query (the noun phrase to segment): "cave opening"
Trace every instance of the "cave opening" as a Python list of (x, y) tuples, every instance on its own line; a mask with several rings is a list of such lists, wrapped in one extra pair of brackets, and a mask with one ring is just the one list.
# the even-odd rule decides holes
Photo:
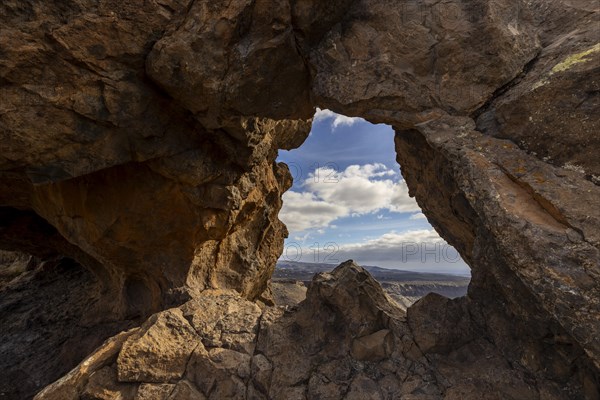
[(431, 291), (452, 298), (465, 295), (470, 281), (470, 269), (455, 249), (443, 240), (429, 222), (414, 198), (410, 197), (408, 188), (402, 176), (394, 147), (395, 132), (391, 126), (383, 124), (372, 124), (361, 118), (344, 116), (328, 110), (317, 109), (310, 134), (299, 148), (290, 151), (280, 150), (278, 161), (286, 163), (293, 178), (293, 187), (283, 195), (283, 206), (279, 216), (290, 231), (273, 277), (275, 297), (281, 303), (292, 303), (301, 300), (314, 273), (328, 271), (350, 258), (367, 269), (402, 307), (407, 307)]
[[(0, 210), (0, 336), (2, 344), (0, 348), (0, 370), (7, 372), (0, 375), (0, 397), (25, 399), (32, 397), (41, 386), (61, 377), (107, 338), (125, 329), (135, 326), (139, 321), (120, 317), (114, 314), (110, 297), (106, 295), (106, 275), (100, 265), (64, 238), (56, 228), (34, 211), (2, 206)], [(139, 295), (139, 289), (134, 282), (129, 292), (131, 303), (139, 308), (130, 313), (134, 316), (149, 312), (131, 299)]]

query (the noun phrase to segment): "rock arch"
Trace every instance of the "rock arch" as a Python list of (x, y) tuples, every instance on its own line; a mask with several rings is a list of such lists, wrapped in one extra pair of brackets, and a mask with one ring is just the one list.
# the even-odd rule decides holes
[[(557, 382), (577, 394), (597, 393), (600, 352), (600, 260), (598, 164), (598, 46), (594, 41), (599, 12), (586, 4), (551, 1), (515, 2), (501, 1), (422, 4), (387, 0), (335, 1), (296, 0), (215, 2), (201, 1), (122, 2), (73, 0), (60, 4), (6, 1), (0, 7), (3, 24), (0, 59), (2, 150), (0, 161), (0, 201), (3, 232), (15, 231), (25, 213), (50, 225), (55, 240), (37, 241), (39, 231), (0, 236), (1, 247), (66, 255), (96, 272), (106, 289), (103, 308), (122, 318), (127, 312), (126, 283), (142, 273), (160, 293), (148, 313), (181, 303), (207, 289), (232, 289), (248, 299), (269, 302), (265, 290), (287, 231), (277, 218), (282, 193), (291, 185), (286, 166), (274, 164), (277, 149), (300, 146), (310, 128), (310, 117), (315, 106), (392, 125), (396, 130), (396, 150), (409, 187), (433, 225), (473, 268), (473, 283), (464, 305), (431, 298), (431, 306), (469, 314), (471, 329), (490, 340), (507, 360), (533, 379)], [(451, 339), (445, 344), (434, 343), (432, 349), (451, 351)], [(413, 310), (414, 321), (426, 311), (425, 302)]]

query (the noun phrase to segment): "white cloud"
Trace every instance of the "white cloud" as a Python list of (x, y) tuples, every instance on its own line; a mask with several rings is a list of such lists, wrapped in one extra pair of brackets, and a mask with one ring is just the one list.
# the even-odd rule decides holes
[(426, 216), (421, 212), (413, 214), (412, 214), (409, 219), (411, 220), (415, 220), (426, 219)]
[(415, 230), (398, 233), (394, 231), (389, 232), (378, 237), (364, 242), (344, 245), (344, 247), (347, 252), (360, 251), (368, 249), (376, 251), (390, 249), (397, 249), (402, 243), (445, 243), (435, 230), (431, 229), (422, 229), (420, 230)]
[[(368, 164), (360, 166), (356, 165), (348, 166), (345, 170), (337, 173), (328, 167), (320, 168), (309, 176), (302, 186), (319, 198), (326, 202), (347, 207), (351, 213), (359, 215), (376, 212), (383, 209), (387, 209), (392, 212), (416, 212), (420, 211), (416, 201), (408, 196), (408, 189), (404, 180), (391, 179), (398, 174), (382, 164)], [(337, 182), (329, 182), (324, 179), (315, 179), (315, 177), (328, 177), (337, 177)]]
[(382, 164), (350, 165), (344, 171), (338, 172), (328, 167), (320, 168), (310, 174), (300, 186), (307, 191), (300, 192), (288, 191), (283, 196), (283, 207), (279, 216), (292, 232), (329, 227), (336, 219), (349, 216), (356, 217), (385, 210), (392, 212), (416, 212), (420, 211), (416, 201), (408, 196), (408, 189), (404, 181), (398, 179), (398, 173)]
[(298, 235), (293, 237), (293, 239), (300, 242), (304, 242), (309, 239), (311, 238), (310, 232), (307, 233), (303, 235)]
[(399, 233), (392, 231), (375, 238), (356, 243), (340, 245), (336, 258), (342, 261), (349, 259), (353, 259), (360, 263), (401, 267), (427, 266), (431, 270), (446, 268), (468, 271), (458, 252), (444, 241), (434, 229), (423, 229), (403, 232)]
[(319, 122), (329, 120), (331, 120), (332, 129), (334, 130), (340, 126), (351, 126), (358, 122), (364, 121), (364, 119), (357, 117), (349, 117), (335, 113), (332, 111), (326, 109), (324, 110), (317, 108), (316, 112), (313, 118), (313, 122)]
[(320, 243), (319, 259), (315, 261), (315, 244), (310, 243), (312, 247), (306, 247), (302, 244), (294, 243), (298, 251), (293, 254), (293, 261), (322, 262), (339, 263), (351, 259), (362, 265), (373, 265), (385, 267), (395, 267), (403, 269), (419, 271), (449, 272), (464, 274), (468, 274), (469, 269), (455, 249), (449, 245), (432, 229), (423, 229), (401, 232), (390, 231), (378, 237), (366, 238), (360, 242), (345, 244), (338, 244), (334, 242)]
[(392, 177), (398, 174), (397, 172), (386, 167), (385, 164), (379, 163), (359, 165), (349, 165), (343, 172), (331, 171), (331, 165), (335, 165), (331, 163), (326, 166), (319, 168), (323, 176), (329, 176), (332, 178), (338, 178), (342, 177), (349, 178), (349, 177), (356, 178), (363, 178), (370, 179), (382, 177)]
[(297, 232), (312, 228), (322, 228), (327, 227), (330, 223), (339, 218), (347, 215), (348, 211), (346, 207), (327, 202), (319, 199), (312, 193), (306, 192), (301, 193), (292, 191), (288, 191), (283, 196), (283, 206), (280, 212), (279, 217), (287, 226), (290, 231)]

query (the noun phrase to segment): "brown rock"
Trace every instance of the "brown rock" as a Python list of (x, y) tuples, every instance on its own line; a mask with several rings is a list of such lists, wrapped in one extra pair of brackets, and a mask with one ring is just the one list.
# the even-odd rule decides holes
[(500, 87), (510, 81), (521, 72), (523, 66), (536, 55), (539, 45), (529, 21), (528, 9), (517, 7), (506, 1), (496, 1), (484, 4), (474, 1), (459, 3), (423, 3), (412, 1), (400, 4), (390, 1), (354, 2), (346, 8), (342, 22), (332, 27), (310, 53), (311, 66), (315, 71), (311, 86), (319, 104), (352, 116), (359, 115), (375, 122), (385, 122), (398, 127), (413, 126), (444, 111), (466, 115), (477, 109)]
[[(562, 24), (559, 28), (567, 40), (559, 39), (555, 44), (545, 47), (527, 67), (526, 73), (500, 97), (496, 98), (482, 110), (477, 120), (478, 129), (489, 135), (510, 140), (529, 153), (551, 164), (579, 172), (588, 179), (600, 185), (600, 163), (593, 153), (599, 146), (597, 133), (600, 119), (596, 111), (599, 105), (596, 93), (600, 88), (600, 46), (597, 42), (597, 30), (595, 26), (600, 22), (597, 13), (590, 13), (589, 6), (582, 4), (573, 5), (580, 17)], [(557, 12), (563, 8), (551, 3), (547, 6)], [(540, 29), (548, 29), (547, 25), (540, 20)]]
[(188, 379), (195, 383), (196, 386), (211, 399), (228, 398), (243, 399), (246, 389), (245, 381), (249, 378), (251, 357), (249, 355), (231, 350), (220, 348), (215, 348), (208, 351), (199, 348), (192, 354), (188, 371)]
[(249, 301), (240, 300), (238, 295), (234, 292), (224, 293), (220, 291), (215, 292), (205, 291), (201, 297), (185, 304), (182, 308), (183, 314), (197, 332), (206, 348), (222, 347), (249, 354), (253, 354), (259, 319), (261, 315), (261, 310), (256, 304)]
[(292, 283), (286, 282), (272, 282), (271, 286), (273, 291), (275, 304), (283, 306), (295, 306), (306, 298), (306, 294), (307, 290), (306, 286), (301, 282), (296, 282)]
[[(421, 139), (413, 140), (418, 134), (404, 132), (397, 136), (398, 158), (407, 164), (414, 166), (409, 148), (420, 141), (422, 150), (428, 145), (432, 151), (426, 155), (419, 155), (419, 163), (428, 160), (424, 169), (415, 174), (405, 173), (409, 187), (421, 188), (414, 179), (427, 180), (429, 174), (436, 174), (435, 165), (442, 160), (461, 163), (461, 169), (448, 169), (446, 181), (451, 183), (443, 188), (453, 194), (447, 196), (445, 202), (437, 202), (431, 209), (423, 196), (419, 199), (426, 213), (440, 217), (444, 227), (442, 231), (458, 247), (465, 246), (464, 258), (474, 265), (470, 296), (474, 301), (483, 320), (477, 323), (490, 325), (489, 332), (511, 357), (520, 359), (526, 343), (515, 344), (503, 332), (503, 326), (537, 338), (547, 335), (554, 337), (562, 336), (561, 330), (550, 321), (557, 317), (574, 341), (589, 354), (597, 353), (597, 341), (587, 336), (598, 328), (596, 277), (600, 272), (596, 230), (589, 222), (600, 219), (600, 214), (584, 205), (594, 203), (598, 187), (574, 173), (564, 173), (532, 156), (525, 155), (513, 144), (483, 136), (475, 130), (471, 120), (444, 119), (420, 126)], [(470, 220), (478, 229), (468, 232), (458, 229), (465, 224), (453, 224), (446, 220), (452, 215), (465, 215), (454, 219)], [(567, 233), (571, 226), (583, 233), (585, 239), (572, 242)], [(452, 201), (454, 194), (462, 192), (467, 202)], [(567, 304), (578, 304), (583, 307), (574, 314)], [(472, 173), (468, 185), (463, 175), (467, 169)], [(478, 221), (490, 221), (490, 226), (478, 225)], [(563, 258), (563, 268), (553, 262)], [(555, 248), (549, 243), (562, 244)], [(500, 292), (495, 298), (489, 294)], [(440, 226), (433, 217), (434, 226)], [(573, 267), (564, 268), (567, 263)]]
[(353, 380), (349, 391), (344, 398), (348, 400), (357, 400), (369, 398), (375, 400), (382, 400), (383, 398), (380, 392), (380, 390), (376, 382), (365, 376), (359, 375)]
[(119, 383), (117, 379), (117, 371), (112, 367), (107, 366), (91, 374), (83, 392), (80, 397), (72, 397), (74, 398), (106, 400), (126, 400), (149, 399), (149, 397), (144, 397), (144, 391), (142, 391), (142, 398), (136, 393), (134, 398), (135, 388), (133, 385), (123, 384)]
[(464, 298), (451, 300), (435, 293), (430, 293), (418, 301), (407, 310), (407, 320), (420, 351), (426, 354), (431, 353), (443, 353), (459, 347), (473, 339), (473, 333)]
[[(47, 386), (39, 393), (35, 397), (36, 400), (42, 399), (53, 400), (75, 400), (79, 398), (80, 392), (110, 391), (109, 386), (114, 386), (114, 395), (118, 396), (122, 391), (132, 399), (134, 387), (130, 387), (125, 384), (121, 385), (117, 382), (117, 376), (116, 369), (111, 366), (114, 362), (125, 341), (130, 337), (138, 333), (138, 329), (134, 329), (129, 331), (119, 334), (109, 339), (100, 347), (69, 373), (51, 385)], [(88, 391), (87, 385), (91, 385)]]
[(383, 329), (370, 335), (369, 335), (354, 339), (352, 346), (352, 356), (357, 359), (363, 361), (374, 361), (382, 359), (389, 355), (392, 352), (390, 348), (393, 342), (390, 336), (390, 331), (387, 329)]
[(118, 373), (118, 379), (122, 382), (148, 382), (165, 383), (181, 379), (184, 373), (190, 357), (194, 349), (202, 345), (194, 330), (183, 316), (180, 310), (173, 309), (156, 314), (145, 323), (136, 334), (130, 337), (125, 341), (117, 359)]
[(270, 385), (273, 367), (271, 363), (265, 356), (261, 354), (257, 354), (252, 358), (251, 367), (251, 372), (254, 386), (264, 393), (268, 393), (268, 389)]
[[(464, 337), (453, 336), (477, 327), (477, 318), (464, 322), (455, 317), (467, 318), (460, 312), (467, 298), (451, 301), (438, 295), (429, 295), (409, 310), (408, 323), (400, 315), (390, 314), (386, 319), (388, 327), (357, 339), (348, 327), (354, 318), (369, 321), (374, 310), (380, 315), (390, 311), (392, 306), (388, 297), (377, 295), (382, 288), (374, 284), (367, 272), (352, 262), (345, 262), (326, 277), (316, 275), (311, 286), (311, 301), (302, 302), (295, 310), (286, 312), (273, 308), (261, 309), (260, 328), (254, 338), (256, 350), (253, 356), (224, 347), (229, 345), (224, 342), (209, 349), (199, 345), (186, 363), (182, 377), (174, 377), (171, 384), (119, 382), (116, 372), (121, 359), (106, 359), (102, 368), (91, 374), (71, 373), (69, 379), (57, 382), (38, 396), (37, 400), (54, 399), (58, 388), (71, 391), (73, 399), (86, 394), (131, 399), (133, 394), (152, 398), (185, 399), (223, 398), (256, 399), (316, 398), (347, 399), (419, 398), (437, 399), (448, 398), (513, 398), (534, 399), (542, 395), (551, 398), (565, 398), (565, 391), (573, 398), (594, 393), (592, 376), (584, 377), (587, 386), (579, 387), (575, 379), (562, 385), (538, 372), (536, 382), (532, 384), (528, 373), (521, 367), (515, 368), (502, 347), (491, 342), (481, 334)], [(226, 318), (240, 320), (247, 315), (247, 300), (227, 292), (212, 291), (203, 293), (182, 307), (189, 315), (200, 316), (195, 310), (205, 304), (217, 304), (228, 311)], [(338, 323), (339, 313), (321, 294), (332, 295), (335, 291), (342, 300), (348, 293), (359, 293), (363, 302), (371, 301), (369, 308), (349, 309), (355, 313)], [(187, 319), (171, 318), (170, 331), (191, 330)], [(139, 344), (148, 333), (145, 326), (129, 338), (120, 352), (124, 354), (130, 340)], [(223, 317), (206, 311), (203, 321), (212, 326), (221, 322)], [(181, 315), (179, 309), (173, 309), (153, 316), (151, 328), (159, 325), (156, 321), (168, 314)], [(408, 344), (418, 342), (428, 353), (411, 354), (412, 350)], [(358, 342), (367, 355), (360, 360), (355, 357)], [(435, 336), (420, 337), (427, 329), (439, 333)], [(425, 311), (433, 306), (437, 312), (427, 316)], [(383, 350), (384, 356), (368, 358)], [(329, 286), (330, 291), (322, 290), (321, 285)], [(450, 330), (446, 337), (443, 328)]]
[(204, 400), (207, 398), (195, 388), (191, 382), (185, 380), (181, 380), (176, 384), (174, 389), (171, 394), (168, 398), (168, 400)]
[(307, 398), (314, 398), (330, 400), (342, 398), (343, 394), (345, 388), (319, 375), (314, 374), (308, 382), (307, 391)]
[(292, 24), (289, 2), (277, 0), (269, 2), (238, 1), (227, 4), (216, 4), (209, 1), (193, 2), (182, 23), (162, 37), (155, 45), (147, 60), (147, 69), (149, 76), (188, 109), (199, 116), (204, 125), (212, 128), (221, 126), (220, 118), (230, 117), (232, 109), (241, 116), (259, 115), (275, 119), (311, 118), (312, 110), (309, 100), (309, 74), (302, 55), (298, 52)]
[[(156, 384), (188, 376), (210, 397), (304, 397), (310, 387), (349, 388), (344, 394), (366, 395), (381, 378), (380, 368), (401, 378), (404, 396), (474, 396), (594, 398), (600, 385), (600, 254), (598, 170), (598, 68), (595, 30), (600, 13), (595, 5), (582, 1), (397, 2), (390, 0), (330, 1), (299, 0), (212, 2), (204, 0), (23, 2), (8, 0), (0, 3), (0, 140), (0, 248), (37, 256), (34, 273), (25, 273), (0, 290), (1, 366), (8, 371), (0, 380), (0, 392), (26, 398), (72, 366), (103, 339), (162, 310), (196, 299), (207, 289), (234, 290), (244, 298), (269, 304), (268, 283), (287, 231), (277, 217), (283, 192), (292, 185), (288, 169), (275, 161), (278, 149), (301, 145), (308, 132), (314, 106), (395, 126), (396, 149), (406, 182), (433, 226), (472, 266), (473, 279), (467, 298), (453, 302), (431, 296), (409, 311), (408, 321), (366, 272), (349, 263), (316, 278), (297, 311), (258, 310), (232, 297), (210, 307), (239, 306), (223, 315), (186, 310), (186, 316), (197, 315), (198, 335), (178, 308), (156, 315), (121, 349), (118, 362), (105, 360), (92, 371), (74, 372), (51, 390), (69, 390), (65, 396), (81, 396), (92, 373), (111, 392), (110, 375), (97, 373), (108, 365), (126, 378)], [(389, 329), (394, 343), (392, 355), (382, 361), (361, 361), (351, 358), (352, 341)], [(268, 388), (252, 383), (251, 364), (258, 351), (274, 367)], [(318, 368), (334, 360), (351, 367), (352, 376), (332, 378)], [(499, 371), (478, 376), (460, 360)], [(72, 290), (59, 310), (46, 305)], [(218, 384), (206, 377), (206, 370), (221, 377)], [(194, 349), (194, 368), (185, 362)], [(47, 329), (49, 340), (37, 340)], [(234, 360), (246, 366), (234, 371)]]
[(135, 400), (166, 400), (171, 398), (170, 394), (174, 391), (175, 385), (173, 384), (150, 384), (144, 383), (139, 386), (135, 396)]
[(17, 252), (0, 251), (0, 288), (28, 270), (30, 265), (35, 262), (30, 255)]
[[(336, 321), (347, 326), (356, 337), (366, 336), (389, 327), (394, 319), (404, 319), (405, 312), (387, 295), (380, 285), (366, 270), (350, 260), (341, 264), (330, 273), (323, 273), (316, 275), (307, 292), (307, 300), (301, 311), (302, 315), (305, 309), (307, 323), (312, 323), (314, 317), (307, 314), (322, 312), (329, 315), (329, 310), (333, 310)], [(326, 331), (333, 328), (318, 326), (324, 330), (321, 334), (326, 337)]]

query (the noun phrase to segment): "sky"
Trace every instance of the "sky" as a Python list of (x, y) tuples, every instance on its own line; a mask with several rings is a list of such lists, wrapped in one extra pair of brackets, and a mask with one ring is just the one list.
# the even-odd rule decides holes
[(294, 180), (293, 187), (283, 195), (283, 207), (278, 217), (288, 226), (289, 234), (281, 260), (338, 264), (351, 258), (360, 264), (422, 272), (440, 272), (469, 276), (470, 270), (454, 249), (441, 239), (422, 213), (415, 200), (408, 195), (408, 189), (400, 173), (400, 168), (395, 159), (394, 132), (388, 125), (373, 125), (362, 119), (343, 116), (330, 111), (317, 109), (311, 133), (301, 147), (290, 151), (280, 150), (278, 160), (287, 163)]

